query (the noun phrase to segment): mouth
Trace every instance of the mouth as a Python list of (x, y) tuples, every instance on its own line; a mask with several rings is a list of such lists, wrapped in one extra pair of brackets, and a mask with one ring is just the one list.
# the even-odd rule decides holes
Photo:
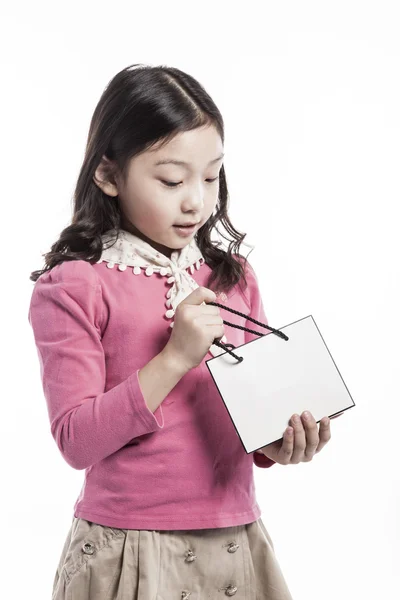
[(194, 232), (198, 225), (198, 223), (195, 223), (191, 225), (175, 225), (173, 226), (178, 234), (185, 236), (189, 235)]

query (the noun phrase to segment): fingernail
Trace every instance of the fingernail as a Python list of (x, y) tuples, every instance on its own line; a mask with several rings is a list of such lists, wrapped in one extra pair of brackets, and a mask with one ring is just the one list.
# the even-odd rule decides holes
[(310, 413), (307, 411), (306, 410), (303, 414), (304, 418), (308, 420), (309, 418), (310, 420)]

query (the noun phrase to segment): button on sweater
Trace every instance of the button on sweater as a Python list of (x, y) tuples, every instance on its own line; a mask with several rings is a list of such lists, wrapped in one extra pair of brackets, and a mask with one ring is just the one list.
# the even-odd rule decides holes
[[(200, 365), (186, 373), (166, 397), (154, 413), (148, 408), (139, 383), (138, 371), (165, 347), (171, 334), (170, 322), (165, 316), (165, 294), (169, 286), (165, 277), (158, 272), (149, 277), (143, 272), (133, 274), (131, 269), (121, 270), (107, 267), (105, 262), (91, 264), (85, 260), (63, 261), (39, 277), (33, 288), (28, 318), (32, 327), (40, 364), (40, 374), (48, 412), (51, 433), (65, 461), (75, 469), (84, 470), (84, 483), (74, 506), (74, 515), (105, 526), (134, 529), (178, 530), (235, 526), (255, 521), (261, 514), (255, 495), (253, 467), (269, 467), (275, 463), (257, 451), (247, 455), (205, 363), (212, 356), (207, 354)], [(254, 269), (247, 263), (247, 288), (243, 290), (237, 285), (227, 294), (222, 294), (215, 300), (268, 325)], [(254, 334), (226, 326), (225, 332), (228, 342), (238, 346), (254, 338)], [(220, 308), (223, 319), (256, 330), (254, 323)], [(206, 286), (211, 268), (205, 263), (191, 275), (200, 286)]]

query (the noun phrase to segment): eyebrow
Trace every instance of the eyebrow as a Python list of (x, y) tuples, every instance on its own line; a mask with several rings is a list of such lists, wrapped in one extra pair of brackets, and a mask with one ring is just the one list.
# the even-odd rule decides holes
[[(166, 158), (167, 159), (161, 159), (154, 163), (154, 166), (162, 165), (167, 164), (174, 164), (189, 167), (187, 166), (191, 166), (187, 162), (174, 159), (170, 159)], [(223, 158), (224, 157), (224, 153), (222, 153), (222, 154), (208, 163), (209, 165), (217, 162)]]

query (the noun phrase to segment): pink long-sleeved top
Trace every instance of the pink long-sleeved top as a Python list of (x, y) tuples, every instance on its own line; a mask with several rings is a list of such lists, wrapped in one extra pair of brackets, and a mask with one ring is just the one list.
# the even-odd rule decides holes
[[(171, 391), (153, 414), (147, 406), (138, 378), (138, 371), (166, 346), (171, 332), (170, 322), (165, 316), (166, 278), (157, 273), (149, 277), (143, 271), (135, 276), (130, 269), (123, 271), (107, 268), (106, 262), (91, 264), (85, 260), (64, 261), (45, 273), (36, 281), (30, 302), (28, 319), (32, 327), (40, 363), (40, 371), (52, 435), (65, 461), (74, 468), (85, 470), (84, 483), (74, 506), (74, 515), (102, 525), (119, 528), (169, 530), (215, 528), (241, 525), (255, 521), (261, 514), (255, 495), (253, 466), (268, 467), (275, 463), (260, 453), (246, 453), (205, 363), (212, 356), (208, 353), (199, 366), (190, 370)], [(247, 268), (248, 287), (243, 291), (237, 285), (227, 296), (226, 305), (267, 324), (256, 276), (249, 262)], [(226, 326), (225, 333), (229, 343), (240, 345), (255, 338), (254, 334)], [(220, 308), (224, 320), (264, 332), (254, 323)], [(210, 267), (205, 263), (191, 275), (199, 285), (207, 286)]]

